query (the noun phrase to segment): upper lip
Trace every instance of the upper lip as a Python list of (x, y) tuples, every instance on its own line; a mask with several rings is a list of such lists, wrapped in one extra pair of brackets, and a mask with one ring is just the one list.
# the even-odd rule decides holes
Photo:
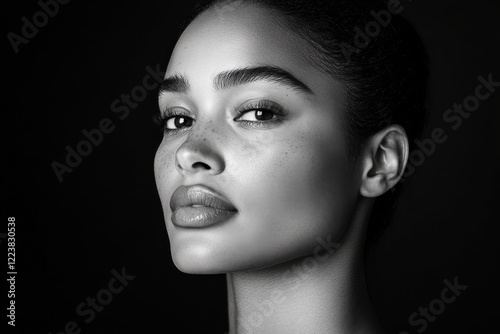
[(195, 185), (191, 186), (181, 186), (177, 188), (171, 196), (170, 207), (173, 211), (180, 207), (195, 205), (201, 205), (229, 211), (236, 211), (236, 209), (225, 197), (218, 193), (213, 189), (203, 185)]

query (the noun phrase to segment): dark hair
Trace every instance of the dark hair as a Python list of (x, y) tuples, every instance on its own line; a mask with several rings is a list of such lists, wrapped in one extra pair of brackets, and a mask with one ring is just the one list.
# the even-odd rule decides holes
[[(367, 138), (391, 124), (398, 124), (405, 128), (410, 144), (410, 151), (414, 150), (414, 142), (422, 133), (425, 121), (428, 72), (428, 58), (421, 39), (409, 22), (399, 15), (402, 8), (398, 1), (391, 0), (387, 3), (373, 0), (330, 0), (202, 0), (186, 23), (184, 28), (201, 13), (215, 6), (219, 8), (228, 5), (259, 5), (275, 11), (277, 22), (292, 30), (312, 46), (311, 58), (315, 65), (338, 80), (343, 84), (347, 98), (348, 148), (347, 154), (351, 163), (356, 160), (361, 143)], [(370, 219), (367, 238), (372, 239), (381, 233), (392, 217), (403, 184), (398, 184), (394, 189), (377, 198)]]

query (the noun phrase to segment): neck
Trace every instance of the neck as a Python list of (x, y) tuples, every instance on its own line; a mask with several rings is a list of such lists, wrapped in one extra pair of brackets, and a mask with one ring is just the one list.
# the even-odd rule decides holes
[(230, 334), (257, 333), (381, 333), (370, 303), (364, 273), (363, 248), (366, 220), (371, 209), (372, 201), (361, 201), (341, 244), (333, 244), (328, 237), (318, 242), (323, 248), (323, 252), (313, 254), (278, 265), (254, 271), (227, 273), (228, 292), (229, 322)]

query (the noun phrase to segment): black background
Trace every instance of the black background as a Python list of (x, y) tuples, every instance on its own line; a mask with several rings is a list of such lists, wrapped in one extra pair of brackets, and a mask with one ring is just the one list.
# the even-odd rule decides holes
[[(21, 33), (23, 15), (30, 19), (40, 8), (36, 1), (24, 1), (4, 6), (4, 58), (7, 107), (2, 113), (7, 155), (3, 160), (6, 203), (3, 217), (15, 216), (17, 224), (17, 280), (16, 284), (17, 330), (23, 333), (60, 333), (68, 321), (76, 321), (83, 333), (145, 333), (155, 329), (179, 333), (222, 333), (227, 330), (225, 276), (194, 276), (180, 273), (171, 262), (167, 235), (153, 177), (153, 157), (162, 135), (151, 119), (157, 108), (157, 91), (152, 91), (123, 121), (111, 110), (110, 103), (143, 82), (146, 66), (166, 68), (182, 23), (194, 1), (89, 2), (75, 1), (60, 6), (59, 11), (34, 37), (15, 54), (6, 36), (8, 32)], [(405, 0), (403, 14), (413, 22), (427, 46), (432, 62), (431, 92), (433, 96), (429, 129), (441, 126), (449, 137), (418, 167), (414, 178), (400, 205), (394, 223), (370, 255), (368, 267), (369, 286), (377, 312), (388, 333), (417, 332), (408, 322), (408, 316), (440, 295), (445, 279), (467, 285), (468, 289), (426, 328), (425, 333), (498, 333), (499, 287), (497, 278), (499, 225), (498, 200), (499, 122), (500, 88), (455, 131), (441, 119), (445, 110), (473, 94), (480, 75), (500, 81), (499, 51), (500, 33), (497, 23), (500, 7), (496, 1), (443, 1)], [(51, 166), (52, 161), (64, 162), (67, 144), (74, 148), (84, 137), (80, 131), (97, 128), (103, 118), (110, 118), (116, 127), (91, 152), (60, 184)], [(107, 286), (112, 276), (111, 269), (122, 269), (135, 277), (89, 325), (76, 312), (77, 305)], [(1, 238), (2, 252), (6, 252), (6, 238)]]

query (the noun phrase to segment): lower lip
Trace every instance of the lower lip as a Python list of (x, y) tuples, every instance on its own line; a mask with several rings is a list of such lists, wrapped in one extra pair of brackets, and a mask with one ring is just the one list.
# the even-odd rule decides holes
[(190, 206), (186, 206), (184, 207), (180, 207), (175, 210), (172, 215), (172, 223), (179, 227), (200, 228), (209, 226), (220, 223), (227, 220), (236, 214), (236, 211), (229, 211), (221, 209), (217, 209), (212, 207), (202, 206), (198, 206), (194, 207)]

